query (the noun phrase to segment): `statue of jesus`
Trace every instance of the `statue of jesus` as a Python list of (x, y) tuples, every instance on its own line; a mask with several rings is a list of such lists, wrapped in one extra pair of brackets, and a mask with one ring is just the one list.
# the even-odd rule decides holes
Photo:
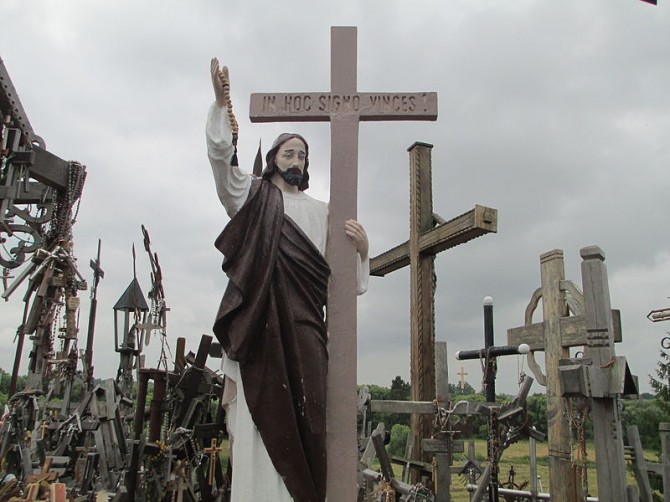
[[(213, 58), (210, 68), (215, 100), (209, 111), (206, 128), (208, 154), (219, 198), (231, 219), (215, 242), (224, 257), (223, 269), (229, 279), (213, 328), (225, 352), (222, 367), (225, 378), (224, 404), (231, 440), (232, 502), (323, 502), (326, 498), (326, 381), (328, 362), (328, 339), (325, 312), (330, 271), (325, 253), (328, 234), (328, 204), (310, 197), (305, 192), (309, 185), (309, 145), (300, 134), (284, 133), (277, 138), (265, 157), (266, 165), (259, 179), (245, 172), (231, 162), (235, 152), (225, 90), (219, 74), (228, 80), (228, 70)], [(363, 225), (349, 219), (342, 228), (357, 250), (359, 259), (358, 294), (366, 292), (369, 275), (368, 240)]]

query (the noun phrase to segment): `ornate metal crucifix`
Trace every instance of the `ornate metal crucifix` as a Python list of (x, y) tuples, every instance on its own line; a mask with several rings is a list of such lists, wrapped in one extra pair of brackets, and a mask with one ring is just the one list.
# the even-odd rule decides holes
[(327, 489), (329, 502), (356, 500), (356, 470), (358, 459), (356, 444), (356, 415), (357, 411), (356, 374), (357, 349), (356, 332), (356, 253), (343, 230), (345, 220), (357, 218), (358, 135), (359, 121), (401, 120), (437, 120), (437, 95), (433, 92), (403, 93), (361, 93), (357, 91), (357, 31), (355, 27), (332, 27), (331, 32), (331, 92), (317, 93), (251, 94), (250, 116), (251, 122), (268, 122), (329, 121), (331, 125), (331, 176), (329, 218), (329, 231), (327, 255), (332, 272), (329, 289), (328, 312), (329, 352), (330, 362), (328, 376), (328, 474)]

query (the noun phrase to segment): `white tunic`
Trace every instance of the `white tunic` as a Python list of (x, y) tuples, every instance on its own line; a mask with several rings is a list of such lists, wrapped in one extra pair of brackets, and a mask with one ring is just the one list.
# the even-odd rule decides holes
[[(283, 481), (272, 463), (250, 414), (246, 401), (238, 363), (224, 356), (221, 368), (225, 377), (235, 383), (236, 393), (230, 391), (229, 383), (222, 403), (227, 406), (227, 424), (232, 443), (231, 455), (234, 459), (231, 502), (288, 502), (292, 501)], [(232, 134), (226, 108), (213, 103), (209, 111), (206, 129), (208, 154), (214, 177), (217, 194), (231, 219), (247, 200), (253, 177), (236, 166), (230, 166), (233, 153)], [(283, 192), (284, 211), (302, 230), (325, 257), (328, 229), (328, 205), (302, 192), (294, 193)], [(369, 275), (369, 261), (358, 258), (358, 295), (367, 291)]]

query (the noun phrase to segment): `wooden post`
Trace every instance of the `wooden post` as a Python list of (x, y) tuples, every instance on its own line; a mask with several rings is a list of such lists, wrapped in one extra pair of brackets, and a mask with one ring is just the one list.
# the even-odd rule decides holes
[[(571, 283), (565, 280), (563, 250), (556, 249), (540, 255), (541, 287), (534, 294), (525, 314), (525, 326), (508, 330), (508, 344), (527, 343), (532, 351), (545, 350), (545, 374), (541, 373), (531, 353), (528, 358), (529, 364), (538, 382), (546, 386), (547, 404), (550, 491), (556, 499), (571, 502), (582, 500), (581, 487), (576, 469), (571, 462), (570, 428), (567, 413), (567, 401), (564, 397), (559, 372), (559, 360), (569, 357), (569, 347), (585, 345), (587, 340), (583, 316), (567, 317), (569, 313), (565, 290)], [(542, 299), (543, 322), (532, 324), (532, 313)], [(575, 287), (570, 288), (576, 296), (580, 296)], [(581, 297), (575, 299), (575, 305), (581, 302)]]
[[(157, 370), (150, 371), (150, 377), (154, 382), (154, 388), (153, 397), (150, 406), (150, 427), (148, 441), (153, 442), (158, 441), (161, 437), (161, 430), (163, 415), (163, 406), (166, 395), (167, 383), (167, 374), (165, 371)], [(139, 371), (145, 371), (144, 369)]]
[[(419, 237), (433, 227), (431, 166), (431, 145), (416, 143), (409, 148), (410, 156), (410, 288), (411, 292), (410, 311), (411, 332), (410, 353), (411, 363), (410, 367), (411, 399), (417, 401), (430, 400), (435, 394), (435, 360), (434, 345), (435, 341), (434, 300), (434, 255), (420, 256), (420, 250), (418, 245)], [(411, 415), (411, 436), (413, 443), (412, 450), (416, 459), (427, 460), (427, 455), (421, 455), (421, 440), (431, 437), (432, 417), (428, 415)]]
[[(638, 428), (635, 424), (627, 427), (627, 434), (628, 442), (633, 454), (633, 471), (639, 490), (639, 496), (643, 502), (653, 502), (652, 492), (649, 480), (646, 459), (645, 459)], [(632, 502), (629, 498), (628, 502)]]
[(356, 498), (358, 456), (356, 430), (357, 403), (356, 380), (357, 349), (356, 328), (356, 252), (342, 229), (346, 220), (357, 218), (358, 126), (360, 120), (435, 120), (437, 116), (437, 94), (426, 92), (397, 94), (379, 93), (361, 93), (357, 91), (357, 32), (355, 27), (332, 27), (331, 32), (331, 91), (323, 93), (273, 94), (252, 94), (250, 102), (250, 118), (252, 122), (331, 121), (331, 179), (329, 213), (329, 233), (327, 254), (332, 272), (328, 300), (329, 362), (328, 377), (327, 444), (328, 466), (327, 489), (329, 502), (349, 502)]
[[(452, 452), (453, 445), (448, 443), (446, 451), (436, 451), (434, 455), (433, 468), (433, 476), (436, 498), (436, 502), (450, 502), (451, 472), (450, 467), (453, 461)], [(435, 394), (438, 405), (445, 405), (449, 399), (448, 378), (448, 365), (447, 342), (435, 342), (435, 359), (434, 363), (435, 371)], [(451, 444), (454, 438), (449, 438)]]
[(448, 372), (448, 363), (447, 342), (443, 341), (436, 341), (435, 344), (435, 393), (438, 403), (446, 403), (449, 399)]
[(174, 372), (178, 373), (184, 370), (185, 364), (185, 355), (186, 339), (182, 337), (178, 337), (177, 341), (174, 365)]
[(670, 422), (661, 422), (659, 425), (659, 430), (661, 441), (662, 471), (664, 500), (666, 502), (670, 502)]
[(542, 304), (544, 324), (545, 362), (547, 379), (546, 383), (550, 481), (550, 491), (555, 499), (575, 502), (581, 499), (581, 484), (571, 460), (571, 447), (570, 443), (571, 433), (567, 415), (567, 401), (563, 396), (561, 382), (558, 376), (559, 361), (569, 356), (569, 350), (562, 345), (560, 319), (568, 313), (565, 297), (561, 292), (560, 284), (565, 278), (563, 255), (562, 250), (553, 250), (540, 256), (541, 270)]
[[(602, 376), (603, 383), (609, 390), (609, 378), (614, 361), (614, 341), (609, 292), (604, 252), (597, 245), (580, 249), (584, 301), (585, 320), (588, 337), (588, 344), (584, 357), (592, 359), (592, 377)], [(616, 396), (604, 395), (610, 393), (602, 391), (591, 398), (591, 402), (597, 467), (598, 495), (601, 500), (619, 500), (627, 494), (622, 430)]]
[(131, 498), (134, 498), (136, 490), (139, 471), (140, 456), (142, 447), (142, 442), (141, 438), (144, 426), (144, 416), (149, 378), (149, 374), (144, 371), (140, 373), (139, 385), (136, 403), (133, 438), (134, 438), (131, 454), (129, 469), (126, 482), (126, 487)]

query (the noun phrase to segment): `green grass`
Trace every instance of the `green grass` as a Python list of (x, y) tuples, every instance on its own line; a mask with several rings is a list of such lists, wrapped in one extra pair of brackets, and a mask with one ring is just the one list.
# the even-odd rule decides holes
[[(514, 444), (505, 450), (499, 465), (499, 482), (507, 482), (510, 469), (513, 465), (515, 473), (515, 485), (519, 486), (526, 482), (525, 490), (529, 489), (530, 476), (529, 453), (529, 442), (525, 440)], [(537, 472), (539, 477), (538, 489), (543, 492), (550, 492), (548, 458), (548, 447), (547, 442), (537, 443)], [(588, 491), (591, 496), (597, 497), (597, 481), (595, 465), (595, 447), (590, 441), (587, 445), (587, 473)], [(470, 502), (469, 494), (466, 488), (466, 480), (459, 475), (452, 475), (451, 493), (453, 502)], [(475, 451), (477, 460), (485, 465), (486, 449), (486, 440), (475, 440)], [(454, 466), (462, 466), (466, 459), (465, 454), (456, 454), (454, 460)], [(648, 452), (644, 455), (648, 461), (659, 462), (658, 455)], [(394, 465), (394, 470), (399, 480), (402, 474), (402, 466)], [(629, 468), (627, 484), (635, 484), (635, 480)]]
[[(526, 482), (530, 483), (529, 443), (526, 439), (510, 446), (505, 450), (499, 465), (499, 481), (507, 482), (509, 470), (513, 466), (516, 473), (515, 478), (515, 484), (519, 486)], [(548, 445), (546, 441), (537, 443), (537, 470), (539, 478), (538, 489), (543, 492), (550, 492), (548, 458)], [(589, 492), (591, 496), (597, 497), (597, 482), (595, 464), (595, 448), (593, 442), (587, 442), (587, 476)], [(453, 502), (469, 502), (470, 498), (466, 486), (466, 482), (461, 476), (452, 475), (451, 493)], [(486, 440), (474, 440), (476, 459), (485, 466), (486, 454)], [(220, 454), (224, 467), (227, 463), (228, 451), (228, 440), (223, 440), (224, 450)], [(462, 466), (465, 462), (466, 458), (465, 454), (456, 454), (454, 460), (454, 466)], [(656, 453), (646, 452), (645, 457), (647, 461), (660, 462), (660, 457)], [(393, 463), (394, 471), (397, 479), (401, 479), (402, 473), (402, 466)], [(627, 479), (627, 484), (635, 484), (635, 480), (629, 468)], [(379, 465), (377, 460), (372, 467), (379, 471)], [(530, 484), (521, 489), (527, 490)]]

